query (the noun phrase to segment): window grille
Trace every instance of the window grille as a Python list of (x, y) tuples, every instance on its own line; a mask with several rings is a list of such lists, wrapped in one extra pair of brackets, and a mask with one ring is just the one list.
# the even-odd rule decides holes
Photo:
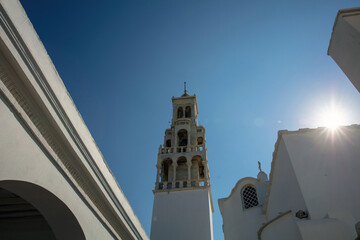
[(243, 200), (244, 208), (247, 209), (256, 206), (258, 206), (259, 203), (258, 202), (257, 193), (255, 188), (251, 186), (249, 186), (244, 189), (242, 194), (243, 196)]

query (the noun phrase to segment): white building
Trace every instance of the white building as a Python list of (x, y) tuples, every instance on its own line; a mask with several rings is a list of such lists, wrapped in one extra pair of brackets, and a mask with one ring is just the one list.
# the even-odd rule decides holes
[(333, 30), (328, 50), (328, 55), (330, 55), (350, 80), (360, 93), (360, 24), (360, 7), (357, 8), (345, 9), (339, 10), (334, 23)]
[(155, 240), (213, 240), (212, 219), (213, 208), (210, 187), (210, 178), (206, 150), (205, 128), (197, 124), (198, 109), (196, 95), (192, 96), (187, 95), (185, 89), (185, 93), (180, 97), (176, 98), (172, 97), (173, 109), (173, 115), (171, 128), (165, 130), (164, 142), (163, 146), (160, 145), (158, 154), (156, 183), (154, 193), (154, 203), (150, 239)]
[(260, 172), (257, 179), (251, 178), (243, 178), (236, 184), (229, 197), (219, 200), (219, 205), (223, 220), (223, 227), (225, 240), (240, 239), (261, 239), (265, 240), (298, 239), (315, 240), (324, 239), (328, 240), (355, 239), (357, 235), (355, 226), (360, 220), (360, 150), (359, 146), (360, 140), (360, 125), (353, 125), (346, 127), (342, 127), (335, 131), (326, 128), (308, 129), (302, 129), (298, 131), (280, 131), (273, 155), (269, 183), (265, 173)]
[[(240, 239), (274, 239), (278, 240), (295, 239), (313, 240), (326, 239), (360, 239), (360, 152), (359, 148), (360, 138), (360, 125), (353, 125), (346, 127), (342, 127), (335, 131), (326, 128), (310, 129), (302, 129), (298, 131), (280, 131), (273, 155), (269, 182), (265, 173), (260, 170), (257, 179), (248, 177), (239, 180), (232, 191), (229, 197), (218, 200), (223, 220), (223, 228), (225, 240)], [(330, 55), (344, 72), (360, 93), (360, 8), (339, 10), (335, 21), (328, 51), (328, 55)]]

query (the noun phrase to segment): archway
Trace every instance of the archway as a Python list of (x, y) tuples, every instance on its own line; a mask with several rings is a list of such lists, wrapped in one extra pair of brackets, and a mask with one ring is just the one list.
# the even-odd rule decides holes
[(185, 118), (190, 118), (191, 116), (191, 110), (190, 106), (187, 106), (185, 109)]
[(178, 131), (178, 146), (187, 146), (188, 144), (188, 134), (186, 130), (184, 129), (182, 129)]
[(169, 139), (167, 140), (166, 141), (166, 147), (169, 148), (171, 147), (171, 140)]
[(172, 163), (172, 161), (169, 157), (168, 159), (166, 159), (162, 161), (161, 182), (164, 182), (171, 181), (172, 175), (173, 177), (172, 170), (170, 167)]
[(198, 137), (197, 140), (197, 145), (203, 145), (203, 137)]
[(183, 118), (183, 113), (184, 115), (183, 108), (181, 107), (179, 107), (177, 111), (177, 118)]
[(50, 239), (76, 239), (85, 240), (85, 236), (78, 221), (71, 211), (62, 201), (49, 191), (37, 185), (22, 181), (15, 181), (8, 180), (4, 181), (0, 181), (0, 236), (4, 239), (20, 240), (21, 239), (35, 240)]

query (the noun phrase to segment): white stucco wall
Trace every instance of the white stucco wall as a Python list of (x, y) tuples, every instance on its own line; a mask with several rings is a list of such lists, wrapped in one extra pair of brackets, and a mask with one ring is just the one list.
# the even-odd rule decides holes
[(261, 232), (261, 240), (301, 240), (303, 239), (300, 234), (298, 227), (294, 219), (291, 214), (288, 214), (284, 216), (275, 221)]
[(297, 221), (298, 228), (303, 239), (310, 240), (317, 240), (321, 239), (332, 240), (337, 240), (341, 239), (344, 240), (349, 239), (347, 240), (352, 240), (356, 238), (350, 234), (347, 228), (346, 224), (336, 219), (323, 219), (319, 220), (307, 220)]
[(351, 231), (351, 236), (356, 237), (354, 224), (360, 220), (360, 190), (359, 186), (360, 180), (360, 149), (358, 145), (360, 141), (360, 128), (357, 124), (356, 126), (343, 127), (336, 132), (323, 128), (306, 132), (302, 132), (284, 135), (283, 138), (301, 190), (304, 199), (311, 219), (322, 219), (328, 217), (340, 220), (346, 223)]
[(165, 192), (156, 192), (154, 198), (153, 212), (150, 239), (153, 240), (203, 240), (209, 240), (213, 239), (212, 224), (212, 214), (210, 194), (208, 189), (198, 189), (196, 190), (188, 190)]
[(277, 154), (277, 158), (275, 159), (275, 163), (272, 167), (271, 183), (266, 211), (267, 220), (271, 220), (281, 214), (291, 209), (294, 215), (299, 209), (305, 211), (307, 208), (299, 187), (298, 181), (293, 168), (284, 140), (281, 140)]
[(46, 189), (63, 201), (76, 217), (85, 235), (86, 239), (113, 239), (113, 238), (91, 211), (83, 202), (61, 174), (47, 157), (34, 140), (4, 102), (3, 98), (0, 96), (0, 157), (0, 181), (5, 180), (18, 180), (33, 183)]
[[(254, 178), (247, 177), (249, 178), (244, 178), (238, 181), (228, 198), (219, 199), (219, 206), (223, 220), (223, 229), (225, 240), (232, 240), (239, 239), (239, 235), (244, 239), (252, 240), (257, 240), (257, 231), (262, 224), (265, 220), (263, 213), (263, 206), (265, 201), (267, 185), (266, 184)], [(244, 209), (243, 204), (242, 193), (242, 189), (249, 185), (255, 186), (257, 193), (258, 197), (259, 205), (248, 209)]]

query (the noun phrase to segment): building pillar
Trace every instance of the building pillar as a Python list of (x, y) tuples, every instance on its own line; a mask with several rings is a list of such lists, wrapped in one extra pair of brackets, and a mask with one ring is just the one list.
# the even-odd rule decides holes
[(189, 131), (187, 129), (188, 133), (188, 134), (187, 138), (188, 136), (187, 143), (186, 149), (187, 147), (186, 151), (189, 152), (190, 148), (189, 149), (190, 143), (190, 130), (191, 132), (190, 128)]
[(173, 182), (176, 182), (176, 171), (177, 165), (175, 162), (173, 165), (172, 163), (173, 169)]
[(179, 133), (175, 132), (174, 141), (174, 146), (175, 152), (177, 152), (178, 144), (179, 146), (178, 139), (178, 135), (177, 134)]
[(187, 162), (188, 172), (188, 186), (192, 185), (191, 184), (191, 169), (192, 163), (191, 162)]

